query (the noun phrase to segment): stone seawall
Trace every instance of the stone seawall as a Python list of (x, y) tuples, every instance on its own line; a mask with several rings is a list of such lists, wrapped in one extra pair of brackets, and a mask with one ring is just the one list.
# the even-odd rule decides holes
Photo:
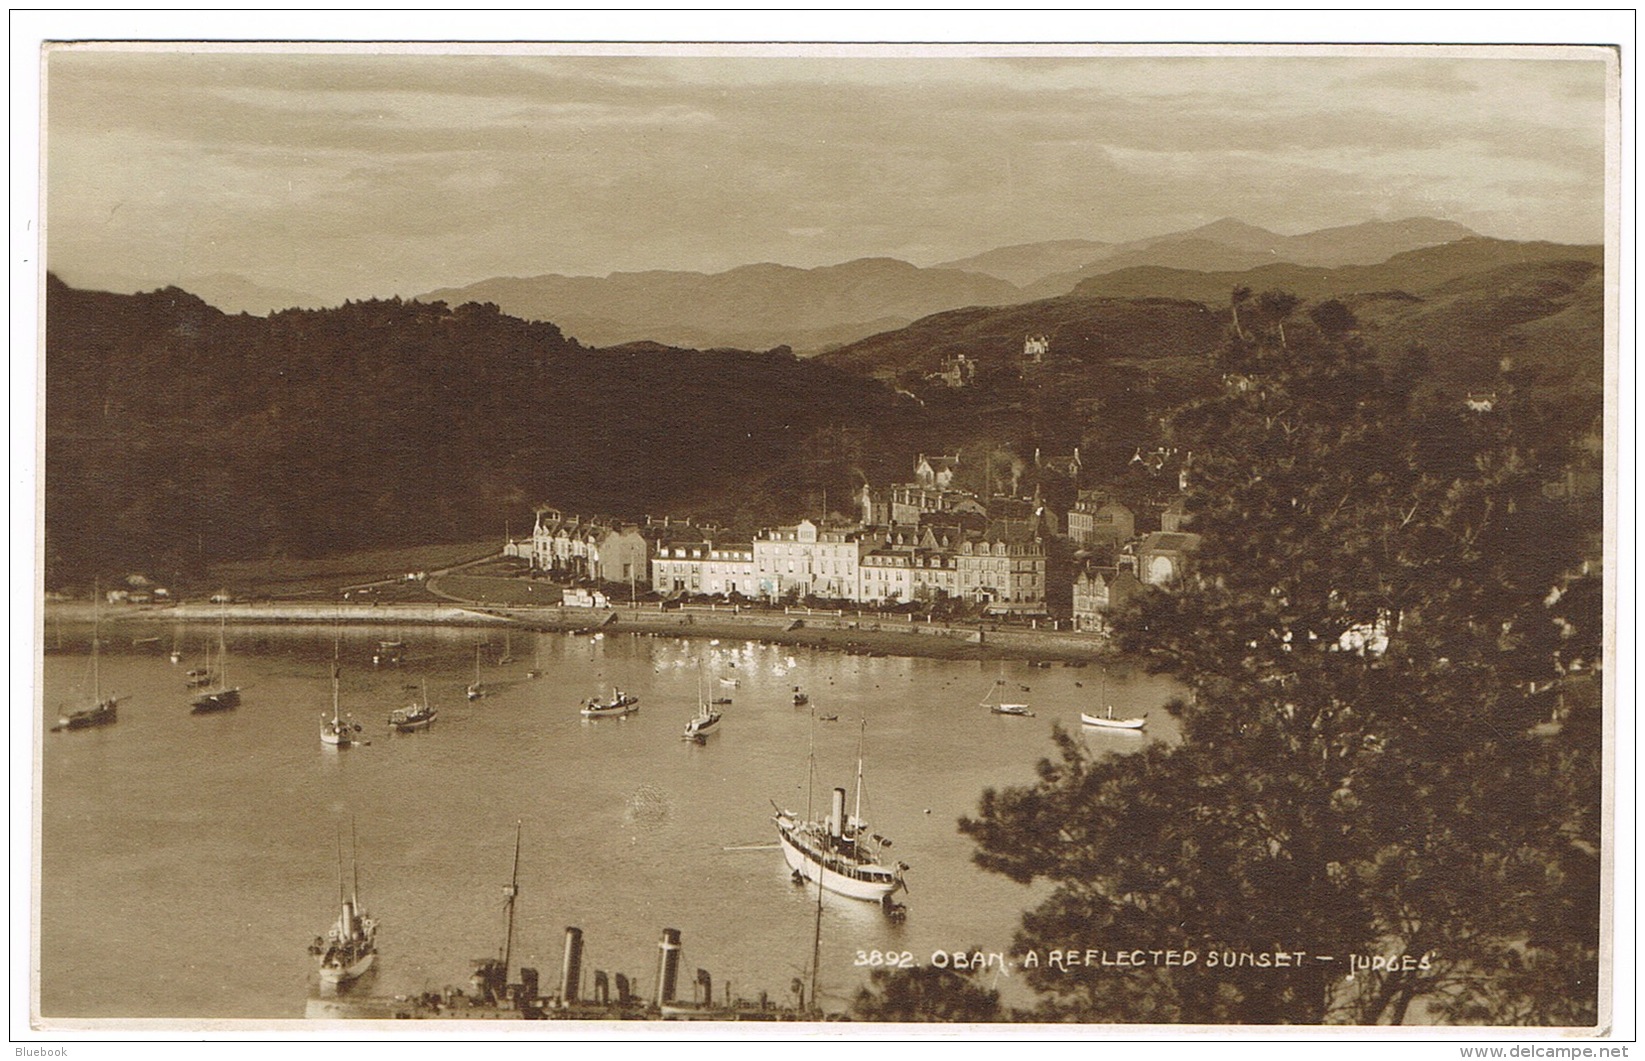
[[(239, 624), (260, 623), (493, 626), (516, 625), (543, 631), (580, 632), (641, 632), (656, 636), (738, 637), (750, 640), (895, 655), (964, 658), (1092, 659), (1104, 652), (1105, 640), (1090, 634), (910, 622), (900, 617), (793, 609), (787, 612), (742, 611), (693, 607), (665, 610), (640, 606), (599, 609), (552, 606), (519, 607), (438, 605), (277, 602), (214, 604), (200, 602), (169, 605), (100, 605), (94, 610), (103, 622), (211, 622), (223, 619)], [(82, 602), (45, 602), (45, 621), (91, 623), (94, 606)]]

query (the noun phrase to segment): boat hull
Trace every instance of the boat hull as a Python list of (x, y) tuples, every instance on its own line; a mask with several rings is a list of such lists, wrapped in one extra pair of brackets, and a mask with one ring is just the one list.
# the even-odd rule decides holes
[(336, 986), (351, 982), (363, 976), (372, 966), (375, 960), (375, 950), (363, 955), (350, 965), (322, 965), (319, 970), (319, 977), (322, 983)]
[(819, 883), (825, 889), (847, 897), (865, 901), (880, 902), (900, 885), (893, 876), (882, 880), (862, 880), (839, 873), (817, 862), (791, 840), (786, 829), (779, 826), (780, 844), (785, 860), (791, 869), (813, 883)]
[(1081, 712), (1082, 724), (1090, 727), (1125, 730), (1141, 730), (1147, 722), (1146, 716), (1123, 719), (1112, 719), (1091, 715)]
[(706, 720), (694, 719), (686, 726), (683, 737), (688, 740), (701, 740), (716, 732), (721, 719), (720, 715), (714, 715)]
[(210, 713), (236, 708), (240, 703), (240, 690), (236, 688), (210, 691), (200, 694), (193, 700), (191, 711), (196, 714)]
[(416, 732), (430, 728), (437, 717), (437, 712), (426, 716), (415, 718), (391, 718), (390, 723), (393, 729), (398, 732), (405, 733)]
[(630, 705), (620, 708), (584, 708), (579, 711), (583, 718), (600, 718), (623, 717), (637, 712), (638, 707), (634, 705)]

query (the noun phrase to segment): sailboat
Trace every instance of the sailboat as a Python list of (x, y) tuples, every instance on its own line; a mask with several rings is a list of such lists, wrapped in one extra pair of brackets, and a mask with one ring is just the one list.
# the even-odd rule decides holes
[(340, 748), (360, 744), (368, 743), (361, 738), (363, 727), (350, 716), (340, 713), (340, 665), (335, 658), (332, 670), (333, 698), (333, 711), (329, 718), (322, 712), (321, 717), (321, 739), (324, 744)]
[(1034, 713), (1026, 702), (1004, 702), (1004, 691), (1006, 684), (1002, 667), (1000, 676), (992, 685), (989, 692), (980, 705), (988, 708), (992, 713), (1024, 717), (1034, 717)]
[(1146, 725), (1147, 715), (1125, 718), (1114, 718), (1112, 705), (1107, 705), (1106, 715), (1095, 715), (1084, 712), (1080, 713), (1083, 725), (1094, 727), (1128, 730), (1140, 730)]
[(101, 691), (100, 680), (100, 627), (97, 606), (97, 592), (94, 588), (93, 603), (93, 629), (90, 662), (92, 692), (91, 703), (82, 709), (62, 712), (51, 731), (80, 729), (111, 724), (117, 721), (117, 706), (122, 696), (104, 696)]
[(534, 639), (533, 650), (533, 665), (526, 673), (527, 678), (535, 679), (541, 677), (543, 673), (542, 666), (540, 660), (540, 647)]
[(715, 710), (704, 694), (701, 675), (699, 675), (698, 713), (686, 723), (682, 739), (703, 743), (709, 735), (716, 731), (722, 718), (722, 713)]
[(890, 897), (899, 889), (906, 887), (902, 874), (908, 867), (900, 862), (888, 862), (885, 853), (892, 841), (871, 831), (861, 817), (863, 778), (862, 738), (860, 734), (855, 809), (848, 818), (845, 812), (846, 790), (842, 787), (833, 788), (830, 813), (826, 819), (814, 820), (773, 805), (781, 849), (796, 878), (818, 882), (823, 888), (851, 898), (880, 902), (890, 908)]
[(218, 647), (216, 680), (214, 684), (197, 694), (192, 701), (191, 713), (200, 714), (232, 709), (240, 704), (240, 689), (236, 686), (232, 687), (227, 684), (226, 671), (226, 614), (220, 621), (220, 634)]
[(511, 646), (511, 633), (505, 630), (505, 644), (502, 653), (497, 662), (499, 666), (509, 664), (515, 662), (515, 658), (512, 653)]
[[(1092, 727), (1133, 731), (1140, 730), (1147, 724), (1147, 712), (1141, 716), (1122, 718), (1115, 718), (1112, 703), (1106, 705), (1106, 713), (1099, 716), (1081, 711), (1081, 720), (1084, 725)], [(1106, 673), (1104, 670), (1102, 678), (1102, 699), (1106, 702)]]
[(360, 909), (358, 890), (357, 835), (354, 844), (353, 881), (352, 895), (344, 895), (341, 838), (339, 832), (338, 845), (338, 875), (340, 910), (339, 916), (325, 936), (316, 938), (308, 950), (318, 958), (319, 977), (323, 984), (335, 986), (348, 983), (362, 976), (372, 965), (376, 956), (375, 937), (377, 922)]
[(429, 728), (438, 715), (438, 710), (428, 703), (426, 681), (423, 685), (421, 699), (404, 708), (397, 709), (391, 712), (388, 720), (391, 727), (398, 732), (412, 732)]
[(485, 695), (486, 691), (480, 677), (480, 646), (476, 643), (475, 652), (475, 680), (467, 688), (466, 693), (467, 699), (472, 700), (480, 699)]

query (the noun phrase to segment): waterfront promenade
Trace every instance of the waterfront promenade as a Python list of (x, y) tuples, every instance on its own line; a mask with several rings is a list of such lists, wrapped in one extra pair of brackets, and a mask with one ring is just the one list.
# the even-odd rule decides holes
[[(279, 623), (481, 626), (569, 632), (639, 632), (653, 636), (726, 637), (865, 653), (957, 659), (1006, 658), (1088, 660), (1101, 656), (1106, 642), (1100, 636), (1075, 632), (934, 623), (891, 614), (792, 608), (786, 610), (699, 606), (664, 609), (655, 604), (600, 608), (545, 606), (272, 601), (219, 604), (190, 602), (171, 604), (99, 604), (95, 610), (103, 624), (192, 622)], [(94, 609), (88, 601), (45, 603), (45, 623), (91, 623)]]

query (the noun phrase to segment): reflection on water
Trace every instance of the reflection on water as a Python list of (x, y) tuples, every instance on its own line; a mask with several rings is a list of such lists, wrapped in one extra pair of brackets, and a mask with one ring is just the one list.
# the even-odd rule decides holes
[[(828, 896), (823, 912), (820, 981), (824, 1004), (841, 1009), (868, 973), (852, 964), (858, 950), (1006, 949), (1033, 891), (977, 869), (955, 819), (974, 810), (983, 788), (1031, 782), (1055, 721), (1078, 732), (1078, 712), (1111, 702), (1117, 714), (1151, 713), (1147, 734), (1086, 731), (1092, 751), (1124, 753), (1176, 734), (1162, 706), (1175, 692), (1165, 680), (1082, 668), (864, 657), (728, 640), (513, 633), (456, 629), (253, 626), (228, 630), (230, 680), (244, 689), (238, 710), (191, 716), (182, 674), (217, 636), (216, 628), (178, 628), (156, 642), (131, 645), (153, 629), (103, 634), (101, 688), (127, 696), (114, 727), (42, 736), (41, 1003), (45, 1016), (297, 1018), (316, 983), (306, 945), (336, 917), (338, 828), (358, 823), (361, 903), (381, 922), (372, 993), (416, 993), (465, 981), (471, 959), (496, 952), (503, 937), (501, 890), (509, 876), (514, 820), (524, 821), (514, 958), (555, 984), (565, 925), (585, 929), (585, 966), (650, 982), (662, 928), (682, 930), (687, 959), (739, 993), (785, 999), (791, 979), (808, 975), (816, 894), (793, 884), (775, 841), (770, 805), (807, 806), (807, 751), (815, 746), (817, 808), (831, 786), (854, 787), (860, 719), (867, 719), (863, 816), (911, 867), (908, 921), (893, 925), (872, 905)], [(89, 690), (88, 630), (74, 631), (44, 660), (44, 718)], [(369, 745), (338, 749), (320, 744), (318, 720), (332, 709), (331, 657), (341, 659), (340, 705), (362, 723)], [(700, 746), (678, 738), (700, 695), (731, 698), (720, 731)], [(640, 696), (639, 712), (623, 719), (581, 719), (578, 702), (616, 687)], [(426, 690), (440, 717), (427, 732), (393, 734), (386, 717)], [(1001, 675), (1038, 717), (995, 716), (980, 705)], [(403, 663), (373, 668), (370, 659), (383, 639), (406, 642)], [(487, 697), (466, 701), (478, 643)], [(810, 707), (792, 705), (793, 685), (809, 692)]]

